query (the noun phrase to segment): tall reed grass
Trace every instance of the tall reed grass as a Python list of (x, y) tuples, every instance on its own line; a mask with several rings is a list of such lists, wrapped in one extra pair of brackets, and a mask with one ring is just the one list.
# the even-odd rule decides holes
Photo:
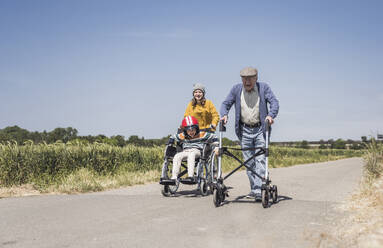
[(365, 178), (368, 181), (373, 181), (383, 175), (383, 144), (378, 142), (372, 138), (371, 142), (366, 145), (366, 151), (364, 155), (365, 164), (364, 168)]

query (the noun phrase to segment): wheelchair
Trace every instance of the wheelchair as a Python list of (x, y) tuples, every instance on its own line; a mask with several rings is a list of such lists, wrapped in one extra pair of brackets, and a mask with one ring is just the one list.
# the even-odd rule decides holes
[(173, 138), (170, 138), (166, 145), (164, 156), (164, 163), (163, 161), (160, 183), (163, 187), (161, 191), (162, 195), (166, 197), (174, 195), (177, 191), (180, 184), (197, 184), (197, 191), (199, 191), (202, 196), (206, 196), (210, 193), (212, 193), (212, 178), (210, 174), (210, 169), (211, 167), (210, 162), (213, 154), (214, 154), (212, 146), (208, 143), (205, 143), (201, 152), (201, 156), (195, 160), (194, 173), (194, 177), (196, 180), (192, 182), (185, 180), (184, 175), (187, 175), (188, 170), (187, 169), (186, 159), (182, 160), (180, 171), (175, 182), (170, 180), (172, 173), (173, 158), (177, 153), (182, 151), (182, 147), (179, 143), (175, 143)]

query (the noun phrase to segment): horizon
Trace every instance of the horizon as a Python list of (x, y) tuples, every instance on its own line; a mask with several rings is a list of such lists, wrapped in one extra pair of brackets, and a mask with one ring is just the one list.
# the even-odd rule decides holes
[[(364, 137), (368, 140), (374, 139), (380, 141), (382, 140), (383, 135), (381, 134), (377, 134), (376, 137), (364, 135), (359, 139), (343, 139), (339, 138), (337, 139), (331, 138), (327, 140), (322, 139), (318, 140), (303, 140), (281, 141), (269, 141), (272, 143), (295, 143), (304, 141), (311, 142), (320, 142), (322, 141), (327, 142), (331, 140), (335, 141), (340, 139), (345, 141), (352, 140), (350, 141), (363, 142), (362, 137)], [(166, 136), (155, 138), (146, 138), (146, 137), (133, 134), (127, 137), (123, 135), (119, 134), (116, 134), (108, 136), (104, 134), (100, 133), (99, 134), (93, 135), (88, 134), (81, 135), (77, 135), (77, 137), (86, 137), (90, 136), (94, 137), (101, 136), (105, 136), (109, 138), (111, 138), (114, 136), (120, 136), (124, 137), (125, 142), (126, 141), (132, 136), (137, 136), (138, 138), (142, 138), (145, 140), (158, 140), (168, 137)], [(5, 129), (6, 128), (18, 127), (18, 128), (26, 130), (30, 133), (36, 132), (41, 133), (46, 132), (48, 133), (54, 131), (57, 128), (61, 128), (65, 129), (68, 128), (72, 128), (78, 131), (75, 127), (56, 127), (55, 129), (49, 130), (38, 131), (36, 130), (29, 130), (19, 126), (15, 125), (16, 126), (9, 126), (2, 128), (0, 128), (0, 131)], [(236, 139), (228, 139), (234, 142), (238, 142), (240, 140)], [(219, 131), (214, 132), (217, 134), (218, 132)], [(222, 138), (226, 138), (228, 137), (224, 137)]]
[[(164, 137), (175, 132), (180, 124), (187, 104), (191, 100), (193, 83), (204, 83), (207, 91), (206, 98), (213, 102), (218, 112), (221, 104), (234, 84), (240, 83), (239, 71), (246, 66), (256, 67), (259, 72), (259, 81), (268, 83), (280, 103), (280, 110), (273, 126), (271, 142), (287, 141), (343, 139), (359, 139), (363, 136), (375, 136), (383, 131), (383, 82), (380, 74), (383, 67), (383, 34), (381, 30), (383, 2), (378, 0), (364, 1), (296, 1), (288, 2), (243, 1), (236, 3), (221, 1), (166, 2), (148, 1), (93, 1), (5, 0), (0, 2), (0, 84), (0, 129), (15, 125), (28, 130), (41, 132), (59, 127), (72, 127), (77, 129), (80, 135), (122, 135), (127, 138), (133, 134), (148, 139)], [(232, 140), (238, 139), (234, 133), (234, 107), (229, 114), (228, 132), (223, 135)]]

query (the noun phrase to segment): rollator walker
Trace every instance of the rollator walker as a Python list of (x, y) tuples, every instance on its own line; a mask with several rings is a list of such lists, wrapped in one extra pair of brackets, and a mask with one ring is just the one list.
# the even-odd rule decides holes
[[(210, 186), (213, 190), (213, 201), (215, 206), (217, 207), (221, 206), (225, 199), (228, 195), (228, 191), (226, 186), (224, 185), (224, 181), (238, 170), (243, 166), (249, 170), (262, 180), (261, 192), (262, 206), (266, 208), (270, 207), (272, 203), (277, 203), (278, 199), (278, 191), (276, 185), (271, 186), (271, 181), (269, 177), (268, 166), (269, 147), (270, 135), (269, 136), (270, 128), (270, 124), (268, 120), (266, 120), (266, 134), (265, 147), (243, 148), (222, 147), (222, 140), (223, 132), (226, 132), (226, 128), (223, 121), (220, 121), (219, 128), (219, 152), (218, 156), (213, 155), (214, 157), (211, 161), (210, 165), (211, 165), (210, 173), (211, 177), (211, 184)], [(256, 157), (265, 153), (266, 160), (265, 167), (265, 173), (264, 177), (255, 172), (252, 168), (247, 165), (248, 162), (252, 160)], [(222, 156), (225, 155), (231, 157), (241, 164), (224, 177), (222, 177)], [(254, 150), (255, 154), (251, 157), (245, 161), (240, 160), (239, 158), (232, 154), (229, 150), (238, 150), (243, 151), (250, 150)]]

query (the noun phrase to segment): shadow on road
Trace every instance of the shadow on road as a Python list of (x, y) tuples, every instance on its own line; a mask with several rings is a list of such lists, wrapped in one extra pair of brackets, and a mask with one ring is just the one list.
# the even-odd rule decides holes
[[(231, 201), (229, 200), (225, 200), (225, 202), (221, 205), (224, 205), (234, 203), (254, 203), (254, 198), (246, 198), (247, 195), (241, 195), (243, 196), (238, 196), (238, 197)], [(287, 196), (279, 195), (278, 198), (277, 203), (283, 201), (288, 200), (292, 200), (293, 198)], [(256, 203), (261, 203), (261, 201), (257, 201)]]
[(278, 197), (278, 202), (286, 200), (293, 200), (293, 198), (286, 196), (281, 196), (283, 195), (279, 196)]
[(180, 196), (189, 197), (199, 197), (201, 196), (200, 192), (196, 189), (192, 190), (188, 190), (178, 191), (174, 194), (173, 193), (172, 197), (182, 197)]
[[(188, 197), (192, 197), (190, 198), (197, 197), (203, 197), (198, 189), (192, 189), (194, 190), (189, 190), (177, 191), (174, 195), (173, 193), (172, 197), (182, 197), (180, 196)], [(231, 189), (233, 188), (229, 186), (228, 188), (227, 186), (227, 189)], [(208, 196), (212, 195), (212, 193), (210, 193), (206, 196)]]

